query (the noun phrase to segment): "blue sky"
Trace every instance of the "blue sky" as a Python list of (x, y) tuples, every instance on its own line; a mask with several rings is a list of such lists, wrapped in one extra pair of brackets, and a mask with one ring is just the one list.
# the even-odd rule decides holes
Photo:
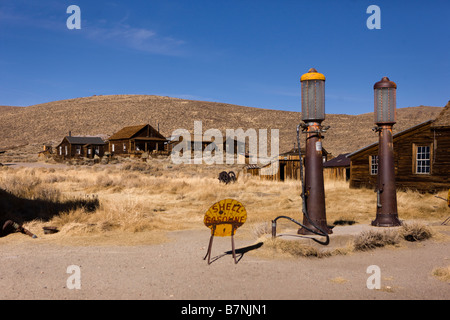
[[(422, 105), (444, 106), (450, 98), (450, 1), (319, 0), (314, 1), (292, 0), (269, 1), (261, 0), (145, 0), (140, 1), (22, 0), (0, 0), (0, 105), (25, 106), (58, 100), (97, 95), (124, 94), (149, 94), (228, 103), (247, 106), (301, 112), (299, 77), (313, 67), (326, 76), (326, 113), (362, 114), (373, 111), (373, 84), (386, 75), (398, 84), (397, 107), (406, 107)], [(370, 5), (378, 5), (381, 10), (381, 29), (367, 29), (366, 22), (371, 15), (365, 12)], [(67, 29), (66, 22), (71, 15), (65, 12), (70, 5), (78, 5), (81, 11), (81, 29)]]

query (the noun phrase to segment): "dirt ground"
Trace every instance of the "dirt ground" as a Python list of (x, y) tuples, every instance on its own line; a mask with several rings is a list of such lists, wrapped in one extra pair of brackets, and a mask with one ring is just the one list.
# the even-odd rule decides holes
[[(32, 239), (20, 234), (11, 235), (0, 242), (0, 299), (44, 299), (94, 300), (99, 299), (190, 300), (357, 300), (368, 299), (373, 300), (418, 299), (446, 300), (450, 298), (450, 285), (432, 276), (432, 270), (437, 267), (447, 267), (450, 263), (450, 241), (446, 240), (428, 240), (418, 243), (410, 243), (399, 248), (384, 248), (324, 258), (286, 258), (262, 256), (258, 253), (264, 246), (240, 255), (236, 265), (230, 253), (224, 254), (232, 248), (230, 238), (215, 237), (211, 255), (218, 258), (209, 265), (203, 259), (207, 249), (210, 232), (206, 229), (177, 231), (168, 233), (168, 241), (158, 244), (127, 246), (104, 245), (81, 246), (66, 244), (58, 244), (48, 240), (52, 235), (41, 236), (37, 239)], [(366, 272), (370, 265), (378, 265), (381, 273), (381, 289), (367, 289), (367, 280), (372, 274)], [(72, 265), (79, 267), (81, 289), (69, 289), (68, 280), (73, 274), (67, 268)], [(331, 245), (343, 234), (349, 235), (362, 226), (337, 226), (331, 238)], [(236, 249), (255, 244), (254, 240), (236, 235)], [(444, 233), (448, 233), (448, 227), (443, 227)]]
[[(21, 234), (14, 234), (0, 239), (0, 300), (137, 300), (190, 301), (305, 300), (448, 300), (450, 296), (449, 283), (440, 280), (431, 274), (434, 268), (450, 266), (450, 225), (439, 229), (445, 236), (415, 243), (404, 244), (399, 247), (390, 247), (323, 258), (268, 256), (263, 245), (240, 256), (236, 265), (230, 253), (231, 239), (215, 237), (212, 250), (213, 263), (209, 265), (204, 260), (211, 232), (204, 226), (196, 229), (168, 232), (164, 242), (154, 242), (150, 231), (135, 236), (144, 240), (126, 241), (129, 245), (120, 245), (122, 235), (109, 234), (109, 241), (102, 240), (86, 245), (86, 239), (62, 239), (40, 233), (36, 240)], [(330, 248), (342, 246), (355, 234), (374, 227), (358, 224), (351, 226), (336, 226), (330, 240)], [(367, 280), (372, 274), (367, 272), (368, 266), (378, 265), (381, 275), (381, 289), (371, 289), (367, 288)], [(235, 241), (237, 249), (247, 248), (255, 244), (255, 239), (238, 230)], [(69, 280), (73, 274), (69, 266), (79, 267), (81, 288), (70, 288)], [(299, 240), (284, 234), (285, 239)]]

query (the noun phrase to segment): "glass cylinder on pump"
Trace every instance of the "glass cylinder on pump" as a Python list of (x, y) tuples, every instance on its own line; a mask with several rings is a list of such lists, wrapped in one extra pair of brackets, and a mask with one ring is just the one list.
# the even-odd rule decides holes
[(322, 122), (325, 118), (325, 77), (323, 74), (319, 73), (313, 68), (307, 73), (301, 77), (302, 108), (302, 119), (305, 123), (312, 122)]
[(375, 123), (379, 125), (386, 124), (390, 124), (392, 125), (396, 123), (396, 92), (397, 86), (394, 82), (390, 81), (388, 77), (383, 77), (381, 81), (377, 82), (374, 86), (374, 105)]

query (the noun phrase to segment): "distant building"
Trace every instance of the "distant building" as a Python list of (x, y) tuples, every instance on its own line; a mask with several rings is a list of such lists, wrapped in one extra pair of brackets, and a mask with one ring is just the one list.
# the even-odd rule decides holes
[(52, 157), (53, 155), (53, 149), (51, 145), (49, 144), (44, 144), (43, 146), (43, 150), (38, 153), (38, 157), (42, 159), (47, 159)]
[(101, 158), (104, 154), (106, 144), (101, 137), (81, 137), (73, 136), (69, 133), (56, 148), (54, 154), (56, 159), (64, 160), (68, 159), (81, 158), (88, 158), (93, 159), (96, 155)]
[[(191, 140), (186, 144), (180, 145), (179, 149), (184, 148), (184, 151), (189, 151), (192, 153), (195, 151), (210, 151), (214, 154), (213, 150), (221, 150), (224, 156), (232, 154), (234, 156), (236, 155), (246, 160), (239, 160), (248, 162), (249, 157), (248, 152), (245, 152), (246, 148), (247, 148), (245, 142), (242, 142), (235, 138), (227, 138), (226, 136), (222, 136), (222, 143), (218, 146), (216, 142), (216, 137), (212, 136), (203, 136), (198, 140), (192, 139), (191, 135)], [(168, 149), (171, 153), (176, 145), (183, 143), (183, 136), (181, 135), (170, 137), (168, 144)]]
[(108, 150), (112, 155), (131, 156), (141, 156), (144, 152), (153, 153), (161, 153), (165, 152), (166, 144), (169, 141), (149, 124), (141, 125), (124, 127), (108, 139)]
[[(411, 189), (426, 192), (434, 192), (438, 190), (448, 190), (450, 187), (450, 101), (435, 120), (430, 120), (417, 125), (396, 134), (393, 136), (396, 185), (398, 189)], [(378, 162), (378, 142), (369, 145), (346, 156), (351, 160), (350, 187), (357, 188), (364, 187), (373, 188), (377, 185)]]
[(348, 181), (350, 178), (350, 159), (346, 156), (350, 153), (344, 153), (346, 154), (341, 154), (334, 158), (325, 162), (323, 165), (324, 171), (324, 178), (332, 180), (339, 180)]
[[(268, 164), (264, 166), (250, 165), (244, 167), (244, 173), (248, 173), (254, 176), (260, 176), (261, 179), (279, 181), (284, 181), (288, 179), (296, 180), (300, 180), (300, 164), (299, 157), (298, 148), (295, 148), (287, 152), (280, 154), (278, 158), (278, 166), (272, 164)], [(325, 148), (322, 148), (322, 152), (323, 162), (327, 161), (331, 155), (331, 154), (326, 151)], [(301, 150), (303, 162), (306, 154), (306, 150), (302, 148)]]

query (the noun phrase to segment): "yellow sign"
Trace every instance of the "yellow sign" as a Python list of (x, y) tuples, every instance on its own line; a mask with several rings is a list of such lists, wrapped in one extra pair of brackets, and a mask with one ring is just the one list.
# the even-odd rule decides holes
[(448, 206), (450, 207), (450, 189), (449, 189), (447, 201)]
[(212, 236), (220, 236), (222, 237), (234, 235), (237, 228), (241, 226), (245, 223), (247, 216), (246, 210), (242, 204), (236, 200), (232, 199), (226, 199), (218, 202), (211, 206), (205, 215), (204, 220), (205, 225), (212, 230)]

